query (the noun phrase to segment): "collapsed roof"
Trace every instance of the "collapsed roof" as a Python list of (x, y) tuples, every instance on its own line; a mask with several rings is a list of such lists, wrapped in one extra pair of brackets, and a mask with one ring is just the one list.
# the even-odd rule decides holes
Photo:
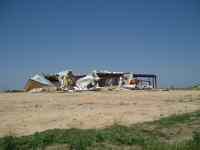
[(55, 87), (53, 83), (51, 83), (51, 81), (46, 79), (44, 75), (42, 74), (37, 74), (35, 75), (28, 80), (25, 86), (25, 91), (29, 91), (36, 88), (49, 87)]
[[(120, 72), (100, 71), (94, 71), (91, 73), (87, 75), (83, 74), (84, 75), (74, 75), (71, 70), (66, 70), (61, 72), (53, 74), (46, 74), (48, 75), (42, 74), (37, 74), (29, 79), (26, 84), (25, 87), (25, 91), (29, 91), (36, 88), (51, 88), (51, 87), (63, 90), (69, 90), (68, 86), (70, 82), (70, 79), (74, 83), (72, 88), (78, 90), (86, 90), (93, 89), (97, 87), (116, 86), (120, 84), (120, 78), (124, 78), (123, 84), (127, 85), (131, 83), (138, 84), (139, 86), (139, 80), (142, 84), (146, 83), (147, 87), (157, 88), (157, 76), (152, 74), (137, 74)], [(129, 82), (131, 81), (129, 80), (133, 80), (133, 79), (138, 81)]]

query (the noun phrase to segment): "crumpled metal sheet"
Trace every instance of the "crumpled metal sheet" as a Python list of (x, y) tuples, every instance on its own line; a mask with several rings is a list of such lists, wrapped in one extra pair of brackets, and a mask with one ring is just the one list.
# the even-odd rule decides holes
[(89, 74), (88, 75), (84, 77), (79, 79), (79, 80), (76, 81), (76, 88), (80, 90), (86, 90), (93, 89), (98, 85), (97, 82), (100, 78), (98, 76), (96, 73), (97, 72), (91, 72), (93, 73)]
[(31, 77), (31, 80), (38, 82), (45, 85), (53, 86), (53, 84), (48, 80), (43, 76), (45, 75), (37, 74), (35, 76)]

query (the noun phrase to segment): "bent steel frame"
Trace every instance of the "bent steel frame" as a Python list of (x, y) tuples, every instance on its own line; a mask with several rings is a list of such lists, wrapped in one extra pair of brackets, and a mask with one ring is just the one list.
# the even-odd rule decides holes
[(134, 74), (132, 75), (136, 78), (149, 78), (151, 83), (153, 87), (154, 88), (158, 88), (158, 79), (157, 75), (153, 74)]

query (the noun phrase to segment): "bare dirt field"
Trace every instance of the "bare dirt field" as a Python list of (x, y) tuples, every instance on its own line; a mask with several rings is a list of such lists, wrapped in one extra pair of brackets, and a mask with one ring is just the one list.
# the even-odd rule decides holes
[(121, 90), (123, 91), (105, 91), (93, 92), (71, 93), (0, 93), (0, 136), (4, 136), (10, 134), (18, 136), (23, 135), (27, 135), (49, 129), (60, 128), (100, 128), (112, 125), (114, 123), (119, 123), (124, 125), (128, 125), (140, 122), (150, 121), (174, 114), (178, 114), (200, 110), (200, 91), (128, 91)]

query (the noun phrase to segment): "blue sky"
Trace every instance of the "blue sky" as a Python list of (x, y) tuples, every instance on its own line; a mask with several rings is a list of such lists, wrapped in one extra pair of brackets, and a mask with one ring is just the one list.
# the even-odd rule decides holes
[(180, 87), (189, 86), (200, 82), (200, 4), (199, 0), (72, 0), (0, 0), (0, 90), (22, 88), (28, 77), (38, 72), (45, 72), (50, 73), (70, 68), (75, 72), (89, 72), (95, 69), (104, 69), (114, 71), (130, 71), (138, 73), (155, 73), (159, 75), (159, 83), (163, 88), (172, 85)]

